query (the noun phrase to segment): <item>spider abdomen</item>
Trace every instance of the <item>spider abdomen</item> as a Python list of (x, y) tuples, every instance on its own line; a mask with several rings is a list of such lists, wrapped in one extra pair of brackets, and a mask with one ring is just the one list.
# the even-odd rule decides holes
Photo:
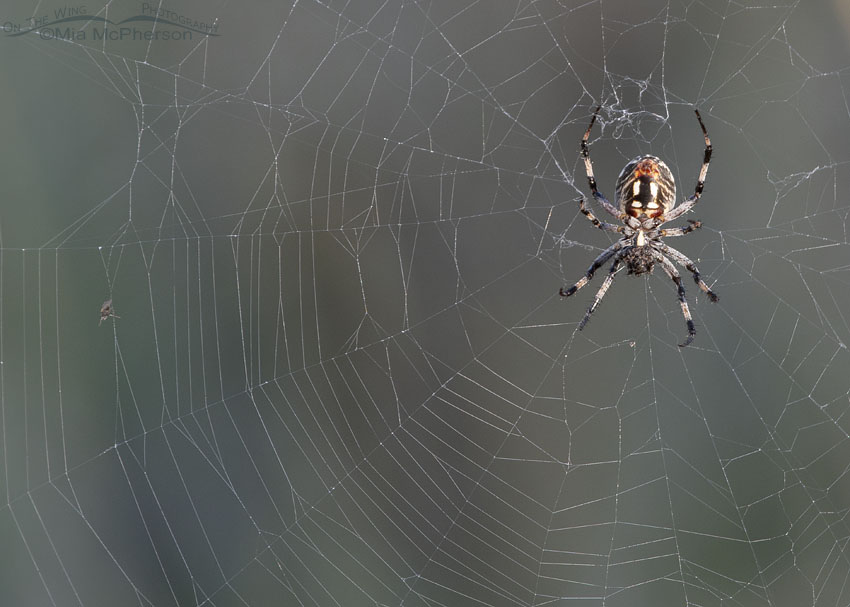
[(651, 251), (649, 246), (636, 246), (629, 249), (623, 256), (623, 261), (627, 267), (628, 274), (637, 275), (651, 273), (656, 262), (656, 258)]
[(660, 158), (649, 155), (634, 158), (622, 170), (617, 180), (616, 187), (616, 195), (620, 210), (631, 216), (639, 219), (643, 217), (656, 218), (671, 210), (675, 205), (676, 186), (670, 169)]

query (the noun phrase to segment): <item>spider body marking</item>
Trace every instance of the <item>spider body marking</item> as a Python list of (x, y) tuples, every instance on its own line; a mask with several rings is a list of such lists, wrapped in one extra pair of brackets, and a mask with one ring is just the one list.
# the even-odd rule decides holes
[(649, 155), (640, 156), (627, 163), (617, 179), (615, 192), (618, 206), (612, 205), (598, 189), (589, 153), (588, 138), (602, 106), (598, 106), (581, 141), (581, 151), (592, 195), (603, 209), (619, 221), (621, 225), (599, 221), (586, 206), (584, 199), (580, 199), (580, 211), (600, 230), (621, 233), (621, 238), (605, 250), (595, 259), (582, 278), (569, 288), (560, 288), (560, 296), (569, 297), (587, 284), (602, 265), (613, 259), (610, 269), (588, 310), (579, 325), (579, 330), (583, 329), (606, 293), (619, 269), (625, 265), (628, 274), (638, 275), (651, 273), (658, 262), (676, 286), (681, 309), (687, 326), (688, 336), (679, 347), (684, 347), (693, 342), (696, 332), (680, 276), (671, 258), (689, 271), (699, 287), (713, 303), (720, 299), (702, 279), (696, 265), (685, 255), (662, 242), (663, 238), (683, 236), (701, 227), (700, 221), (688, 220), (688, 226), (669, 228), (660, 227), (688, 212), (700, 200), (712, 153), (711, 142), (698, 110), (694, 110), (705, 140), (704, 158), (693, 195), (676, 208), (676, 187), (672, 172), (660, 158)]

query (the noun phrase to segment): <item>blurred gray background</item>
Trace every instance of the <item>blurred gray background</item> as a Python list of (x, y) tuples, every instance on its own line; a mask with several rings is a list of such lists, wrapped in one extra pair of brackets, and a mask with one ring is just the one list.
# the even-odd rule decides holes
[[(850, 506), (848, 252), (850, 8), (840, 2), (703, 4), (682, 2), (216, 2), (146, 3), (121, 1), (83, 5), (14, 1), (3, 6), (0, 264), (0, 603), (12, 605), (405, 605), (701, 605), (850, 605), (847, 511)], [(576, 329), (603, 276), (569, 299), (558, 297), (613, 240), (581, 217), (577, 199), (589, 195), (578, 145), (595, 106), (602, 104), (590, 145), (600, 189), (610, 197), (621, 166), (639, 154), (656, 153), (672, 168), (682, 200), (692, 193), (704, 149), (693, 107), (701, 111), (715, 150), (702, 200), (690, 215), (704, 229), (670, 243), (696, 261), (721, 302), (711, 305), (685, 277), (698, 334), (688, 349), (675, 289), (662, 272), (638, 279), (621, 273), (585, 330)], [(98, 325), (100, 305), (110, 298), (119, 317)]]

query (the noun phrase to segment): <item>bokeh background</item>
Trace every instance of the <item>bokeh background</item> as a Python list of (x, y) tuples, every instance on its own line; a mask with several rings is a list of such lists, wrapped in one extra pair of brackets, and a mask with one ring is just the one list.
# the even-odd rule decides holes
[[(850, 604), (847, 513), (850, 502), (848, 267), (850, 11), (845, 3), (535, 2), (111, 2), (80, 5), (13, 0), (2, 7), (0, 185), (0, 598), (8, 605), (405, 605), (676, 605), (805, 606)], [(673, 285), (660, 270), (648, 278), (620, 275), (585, 330), (576, 329), (602, 278), (567, 300), (558, 296), (612, 240), (581, 217), (577, 200), (589, 194), (577, 146), (595, 106), (603, 106), (590, 143), (600, 189), (612, 197), (615, 178), (628, 159), (651, 152), (668, 161), (683, 199), (692, 193), (704, 150), (693, 107), (701, 110), (715, 149), (703, 199), (690, 214), (704, 229), (670, 243), (695, 260), (721, 301), (713, 306), (685, 279), (698, 332), (693, 346), (678, 348), (686, 332)], [(119, 317), (98, 324), (101, 304), (110, 298)]]

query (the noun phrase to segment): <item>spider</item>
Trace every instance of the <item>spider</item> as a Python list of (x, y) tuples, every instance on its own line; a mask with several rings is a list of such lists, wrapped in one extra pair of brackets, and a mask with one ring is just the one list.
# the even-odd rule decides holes
[(625, 264), (628, 274), (638, 275), (651, 273), (656, 263), (660, 263), (664, 271), (677, 287), (680, 305), (687, 327), (688, 335), (681, 347), (685, 347), (693, 342), (696, 332), (680, 276), (671, 259), (691, 272), (696, 283), (712, 302), (717, 302), (719, 298), (701, 278), (696, 265), (686, 256), (663, 242), (662, 238), (682, 236), (701, 227), (701, 221), (689, 220), (689, 226), (661, 229), (662, 225), (680, 217), (693, 208), (702, 194), (712, 152), (711, 142), (698, 110), (694, 109), (705, 140), (704, 158), (693, 195), (675, 209), (675, 183), (670, 168), (659, 158), (648, 154), (634, 159), (625, 165), (617, 179), (615, 192), (619, 210), (611, 204), (597, 188), (589, 153), (588, 138), (602, 106), (598, 106), (581, 141), (581, 151), (590, 188), (594, 199), (611, 215), (617, 218), (622, 226), (601, 221), (586, 207), (584, 197), (579, 201), (580, 211), (600, 230), (622, 234), (620, 239), (601, 253), (573, 286), (560, 289), (560, 296), (569, 297), (588, 283), (600, 267), (613, 257), (613, 262), (607, 275), (579, 325), (579, 330), (583, 329), (609, 288), (617, 271)]

